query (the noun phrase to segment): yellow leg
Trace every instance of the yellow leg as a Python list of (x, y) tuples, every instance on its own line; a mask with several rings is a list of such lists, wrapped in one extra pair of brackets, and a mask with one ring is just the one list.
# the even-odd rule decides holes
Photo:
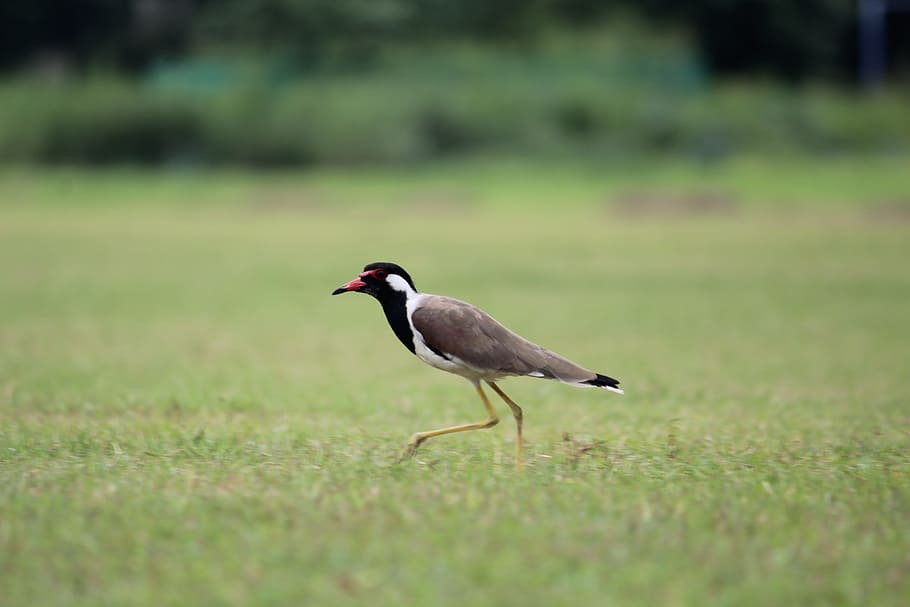
[(522, 436), (523, 418), (522, 408), (513, 401), (492, 381), (487, 381), (490, 386), (506, 403), (510, 408), (516, 421), (517, 427), (516, 460), (516, 469), (519, 473), (522, 469), (522, 446), (523, 440)]
[(413, 435), (409, 441), (404, 457), (406, 458), (414, 455), (421, 444), (427, 439), (445, 434), (489, 428), (494, 426), (500, 421), (482, 388), (479, 382), (474, 386), (488, 412), (490, 418), (484, 422), (463, 424), (431, 431), (419, 432)]

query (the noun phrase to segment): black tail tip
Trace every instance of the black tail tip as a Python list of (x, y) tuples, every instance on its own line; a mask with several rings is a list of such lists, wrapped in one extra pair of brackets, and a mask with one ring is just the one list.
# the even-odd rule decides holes
[(595, 378), (584, 382), (585, 383), (597, 387), (601, 387), (613, 391), (622, 393), (622, 391), (619, 387), (619, 380), (598, 373)]

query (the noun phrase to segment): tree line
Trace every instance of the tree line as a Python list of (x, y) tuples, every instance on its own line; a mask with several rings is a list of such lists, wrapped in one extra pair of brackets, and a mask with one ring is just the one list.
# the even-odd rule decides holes
[[(16, 72), (42, 61), (61, 61), (74, 69), (98, 67), (136, 73), (161, 59), (181, 58), (204, 50), (282, 54), (302, 70), (342, 63), (366, 62), (378, 49), (391, 45), (417, 45), (450, 40), (490, 44), (509, 43), (533, 45), (542, 34), (630, 18), (688, 33), (703, 62), (712, 73), (723, 75), (766, 75), (790, 81), (813, 79), (844, 81), (854, 78), (856, 58), (856, 1), (850, 0), (634, 0), (267, 0), (35, 0), (0, 3), (0, 20), (4, 30), (0, 40), (0, 71)], [(891, 57), (908, 58), (907, 36), (891, 35)], [(890, 24), (908, 34), (907, 19), (894, 18)]]

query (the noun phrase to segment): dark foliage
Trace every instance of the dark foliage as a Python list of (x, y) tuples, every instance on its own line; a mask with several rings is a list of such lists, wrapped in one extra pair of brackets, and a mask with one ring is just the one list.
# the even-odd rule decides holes
[[(299, 69), (345, 65), (368, 66), (378, 50), (389, 44), (404, 44), (451, 39), (493, 42), (509, 41), (532, 45), (536, 37), (553, 29), (588, 25), (634, 14), (692, 32), (696, 45), (709, 69), (721, 74), (769, 74), (795, 81), (813, 77), (842, 80), (851, 78), (855, 68), (856, 4), (853, 0), (692, 0), (684, 3), (670, 0), (460, 0), (178, 0), (76, 0), (69, 2), (37, 1), (0, 3), (0, 22), (5, 25), (0, 41), (0, 69), (13, 70), (36, 63), (61, 62), (76, 67), (100, 64), (120, 69), (141, 70), (157, 59), (218, 46), (287, 56)], [(906, 62), (910, 53), (910, 19), (896, 12), (888, 16), (889, 54), (893, 62)]]

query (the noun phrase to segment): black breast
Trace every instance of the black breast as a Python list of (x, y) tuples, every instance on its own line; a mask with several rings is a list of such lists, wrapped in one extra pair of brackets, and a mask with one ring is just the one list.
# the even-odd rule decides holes
[(382, 294), (384, 295), (380, 300), (383, 310), (390, 325), (393, 331), (400, 341), (413, 353), (415, 353), (413, 334), (407, 318), (407, 314), (406, 303), (407, 299), (405, 293), (392, 292)]

